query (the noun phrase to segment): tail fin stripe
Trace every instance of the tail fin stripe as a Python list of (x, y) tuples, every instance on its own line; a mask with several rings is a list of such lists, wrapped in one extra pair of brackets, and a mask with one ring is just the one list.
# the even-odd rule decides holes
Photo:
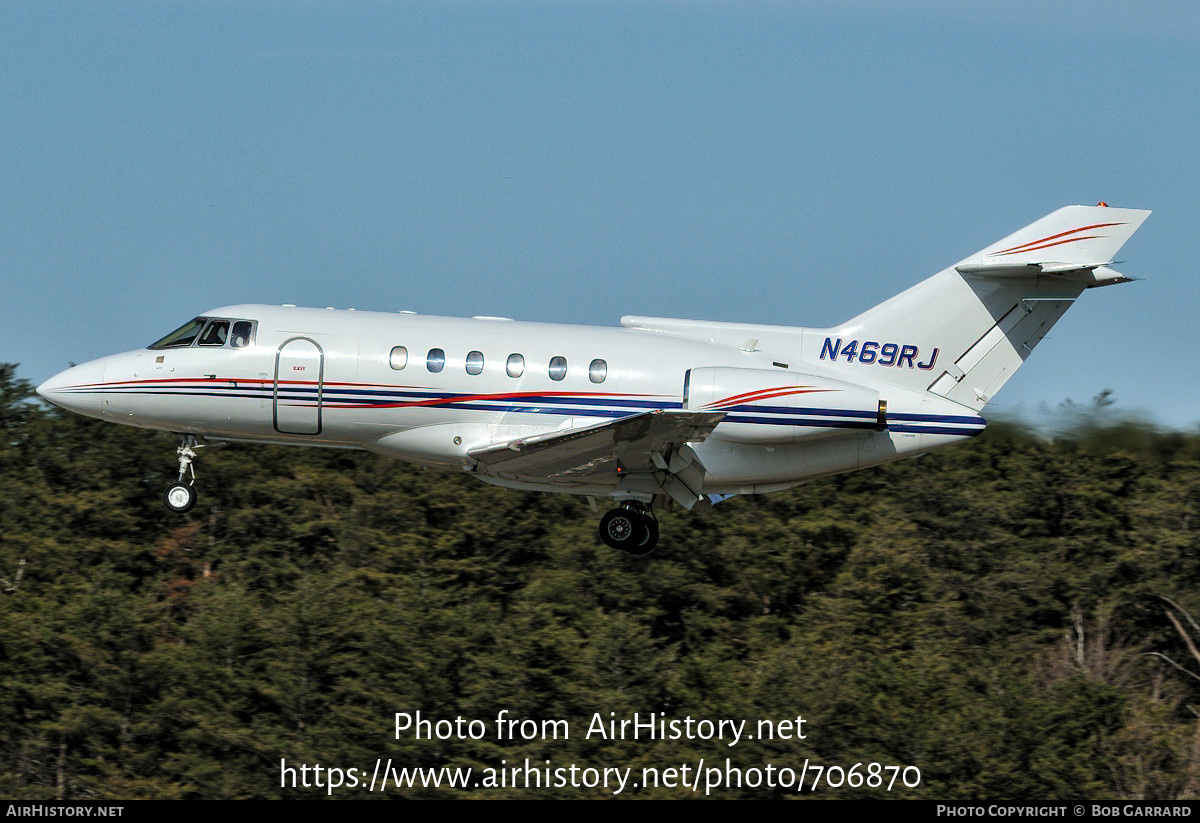
[(1050, 242), (1016, 249), (1012, 251), (996, 252), (991, 256), (1005, 256), (1032, 251), (1084, 240), (1101, 239), (1105, 236), (1097, 235), (1091, 235)]
[[(1104, 223), (1081, 227), (1045, 237), (1016, 246), (991, 253), (997, 255), (1009, 254), (1021, 251), (1044, 247), (1039, 245), (1068, 235), (1099, 228), (1103, 228), (1124, 225), (1124, 223)], [(1075, 239), (1096, 239), (1094, 237), (1074, 238)]]

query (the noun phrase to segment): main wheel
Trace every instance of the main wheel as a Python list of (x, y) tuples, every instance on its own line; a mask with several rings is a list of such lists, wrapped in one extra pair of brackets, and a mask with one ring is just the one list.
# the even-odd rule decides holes
[(635, 556), (647, 555), (656, 545), (659, 533), (657, 521), (647, 515), (630, 508), (621, 507), (610, 511), (602, 517), (599, 527), (599, 538), (608, 546)]
[(635, 511), (624, 508), (609, 510), (601, 519), (599, 526), (599, 538), (609, 547), (628, 552), (635, 551), (646, 539), (646, 529), (641, 516)]
[(642, 539), (637, 545), (623, 549), (633, 556), (641, 556), (649, 554), (656, 546), (659, 535), (659, 529), (657, 521), (650, 515), (638, 513), (637, 518), (641, 520), (642, 534)]
[(193, 508), (197, 500), (197, 494), (193, 486), (182, 482), (176, 482), (167, 487), (164, 493), (164, 502), (169, 509), (177, 513), (185, 513)]

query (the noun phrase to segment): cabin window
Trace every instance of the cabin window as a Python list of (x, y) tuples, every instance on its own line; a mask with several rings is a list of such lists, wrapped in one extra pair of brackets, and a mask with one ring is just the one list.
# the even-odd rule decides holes
[(478, 375), (484, 370), (484, 355), (478, 351), (472, 351), (468, 353), (465, 362), (465, 368), (467, 373), (471, 375)]
[(390, 367), (396, 370), (401, 370), (405, 368), (407, 364), (408, 356), (407, 348), (403, 346), (396, 346), (392, 348), (389, 357)]
[(601, 359), (594, 359), (589, 366), (589, 379), (594, 383), (601, 383), (605, 381), (607, 370), (607, 365), (605, 360)]
[(428, 351), (427, 360), (427, 367), (429, 372), (436, 373), (443, 371), (445, 363), (445, 354), (443, 350), (438, 348), (434, 348)]
[(218, 347), (224, 345), (228, 341), (229, 323), (227, 320), (211, 320), (202, 334), (197, 345)]
[(559, 381), (563, 380), (566, 375), (567, 369), (567, 361), (565, 357), (560, 356), (556, 356), (550, 359), (549, 368), (549, 375), (552, 380)]
[(522, 376), (525, 365), (523, 355), (517, 353), (513, 353), (507, 358), (506, 371), (509, 377), (518, 378)]

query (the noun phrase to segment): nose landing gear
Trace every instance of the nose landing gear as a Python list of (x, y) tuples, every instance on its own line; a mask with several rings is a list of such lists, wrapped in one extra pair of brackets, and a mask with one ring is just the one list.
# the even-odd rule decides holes
[(655, 548), (659, 535), (659, 526), (651, 510), (641, 502), (628, 500), (608, 512), (600, 519), (599, 534), (601, 541), (610, 547), (637, 556), (646, 555)]
[(202, 447), (193, 434), (179, 435), (181, 443), (177, 450), (179, 457), (179, 471), (178, 480), (167, 487), (163, 497), (165, 505), (173, 512), (184, 513), (192, 509), (197, 502), (197, 493), (195, 489), (195, 475), (192, 463), (197, 455), (195, 450)]

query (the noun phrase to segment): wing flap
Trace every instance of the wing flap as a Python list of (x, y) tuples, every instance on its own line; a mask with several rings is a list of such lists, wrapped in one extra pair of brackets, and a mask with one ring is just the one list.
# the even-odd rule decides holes
[(468, 454), (486, 473), (493, 474), (500, 472), (517, 476), (545, 478), (571, 478), (618, 471), (649, 472), (662, 469), (657, 465), (672, 446), (704, 440), (724, 416), (724, 412), (698, 412), (659, 409), (583, 427), (515, 439), (505, 443), (471, 449)]

